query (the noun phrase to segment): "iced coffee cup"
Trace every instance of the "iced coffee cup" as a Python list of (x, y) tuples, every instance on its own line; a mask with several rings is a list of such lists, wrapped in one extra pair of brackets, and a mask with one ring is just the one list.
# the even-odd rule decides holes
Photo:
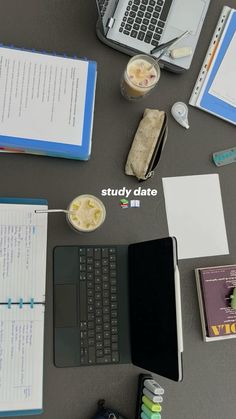
[(155, 87), (160, 77), (160, 68), (157, 61), (153, 58), (147, 55), (141, 54), (135, 56), (130, 59), (125, 70), (121, 80), (121, 92), (123, 96), (127, 99), (131, 101), (135, 101), (140, 99), (144, 97), (149, 94), (151, 90)]
[(105, 219), (106, 215), (106, 210), (104, 205), (101, 200), (96, 197), (92, 195), (81, 195), (73, 199), (73, 201), (69, 204), (68, 209), (67, 220), (70, 226), (75, 230), (79, 232), (91, 232), (95, 230), (102, 225)]

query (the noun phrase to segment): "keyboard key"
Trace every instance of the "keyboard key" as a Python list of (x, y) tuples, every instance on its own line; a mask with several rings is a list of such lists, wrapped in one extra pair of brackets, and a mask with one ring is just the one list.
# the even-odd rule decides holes
[(153, 16), (156, 20), (157, 19), (159, 18), (159, 13), (155, 12), (154, 11)]
[(95, 363), (95, 347), (89, 347), (88, 354), (88, 363), (91, 364)]
[(158, 46), (159, 44), (159, 42), (153, 39), (151, 42), (152, 45), (154, 46)]
[(116, 343), (112, 343), (111, 348), (112, 348), (112, 352), (115, 351), (119, 350), (118, 349), (118, 344)]
[(160, 35), (155, 33), (153, 36), (154, 39), (156, 40), (160, 40)]
[(164, 22), (163, 22), (159, 20), (157, 25), (162, 28), (164, 28), (165, 25)]
[(102, 257), (105, 258), (103, 257), (108, 257), (109, 252), (108, 254), (108, 248), (102, 248)]
[(126, 30), (124, 30), (123, 33), (127, 35), (129, 35), (130, 32)]
[(103, 347), (103, 342), (96, 342), (96, 349), (102, 349)]
[(131, 10), (137, 12), (138, 8), (137, 5), (133, 5), (131, 8)]
[(140, 11), (138, 11), (137, 16), (141, 18), (144, 16), (144, 12)]
[(134, 29), (131, 33), (131, 37), (134, 38), (136, 38), (138, 34), (139, 33), (135, 30)]
[(136, 17), (136, 13), (132, 11), (129, 13), (129, 15), (130, 17), (135, 18)]
[(151, 18), (151, 14), (148, 12), (145, 13), (145, 18), (150, 19)]
[(112, 352), (112, 362), (119, 362), (119, 353), (117, 352)]
[(141, 12), (142, 11), (145, 11), (146, 10), (146, 6), (142, 4), (140, 7)]
[[(126, 30), (129, 31), (131, 30), (132, 26), (128, 24), (126, 24), (125, 27)], [(104, 259), (103, 263), (106, 261)], [(105, 265), (103, 265), (103, 266), (104, 266)]]
[(155, 32), (159, 34), (162, 34), (163, 30), (162, 28), (158, 27), (156, 27)]
[(151, 24), (150, 24), (148, 28), (149, 30), (153, 32), (155, 28), (155, 26)]
[(141, 29), (144, 33), (147, 29), (147, 26), (143, 25), (142, 24)]
[(141, 24), (142, 20), (141, 18), (137, 17), (135, 20), (135, 21), (137, 24)]
[(93, 257), (93, 248), (87, 248), (86, 255), (87, 253), (87, 257)]
[(148, 12), (152, 13), (153, 11), (153, 7), (149, 6), (148, 5), (147, 10)]
[(102, 258), (101, 257), (101, 249), (99, 248), (95, 248), (94, 250), (94, 254), (95, 260), (98, 259)]
[(104, 323), (103, 327), (104, 325), (104, 331), (110, 330), (110, 323)]

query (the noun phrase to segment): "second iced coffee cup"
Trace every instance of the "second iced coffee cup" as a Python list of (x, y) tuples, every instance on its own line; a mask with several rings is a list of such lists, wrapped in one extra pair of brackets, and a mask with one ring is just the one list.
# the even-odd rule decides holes
[(160, 77), (160, 68), (157, 61), (153, 58), (149, 56), (144, 54), (140, 54), (135, 56), (130, 59), (123, 74), (121, 81), (121, 92), (124, 97), (128, 100), (132, 101), (136, 101), (143, 98), (149, 94), (151, 90), (155, 87)]

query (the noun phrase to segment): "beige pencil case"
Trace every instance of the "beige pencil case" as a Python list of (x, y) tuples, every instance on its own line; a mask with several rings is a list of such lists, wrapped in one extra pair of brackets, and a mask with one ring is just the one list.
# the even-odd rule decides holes
[(140, 122), (133, 141), (126, 161), (125, 172), (127, 175), (136, 176), (138, 180), (145, 180), (149, 178), (154, 174), (154, 170), (160, 159), (162, 151), (164, 147), (167, 136), (167, 116), (165, 112), (154, 109), (145, 109), (142, 120)]

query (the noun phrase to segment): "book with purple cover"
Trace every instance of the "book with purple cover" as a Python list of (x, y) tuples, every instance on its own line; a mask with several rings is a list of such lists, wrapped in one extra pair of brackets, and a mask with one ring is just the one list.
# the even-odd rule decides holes
[(203, 337), (206, 342), (216, 340), (232, 338), (236, 337), (236, 310), (232, 309), (230, 305), (230, 298), (236, 285), (236, 265), (226, 265), (224, 266), (219, 266), (195, 269), (197, 287), (201, 319), (202, 325)]

